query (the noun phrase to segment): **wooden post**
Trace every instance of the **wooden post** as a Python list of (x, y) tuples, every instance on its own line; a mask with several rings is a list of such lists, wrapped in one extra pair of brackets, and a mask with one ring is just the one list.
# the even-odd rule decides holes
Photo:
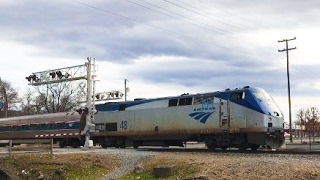
[(11, 156), (12, 148), (12, 140), (9, 140), (9, 156)]
[(50, 156), (52, 160), (53, 157), (53, 139), (51, 139), (51, 143)]

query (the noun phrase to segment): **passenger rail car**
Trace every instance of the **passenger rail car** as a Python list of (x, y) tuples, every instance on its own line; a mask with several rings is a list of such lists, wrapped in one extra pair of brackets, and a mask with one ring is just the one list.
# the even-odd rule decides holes
[(230, 147), (234, 147), (243, 150), (248, 148), (255, 150), (262, 145), (266, 145), (272, 148), (279, 148), (284, 142), (284, 119), (282, 113), (270, 95), (262, 89), (258, 88), (252, 88), (247, 86), (243, 88), (218, 92), (193, 94), (183, 94), (179, 96), (150, 99), (137, 99), (133, 101), (119, 102), (109, 102), (104, 104), (96, 105), (97, 112), (94, 123), (97, 131), (93, 134), (94, 140), (104, 147), (121, 147), (132, 146), (136, 148), (140, 146), (183, 146), (184, 142), (193, 141), (204, 142), (209, 149), (214, 149), (218, 148), (225, 149)]
[(25, 116), (6, 118), (0, 119), (0, 140), (12, 140), (35, 139), (53, 139), (55, 144), (58, 142), (60, 147), (69, 146), (78, 147), (81, 143), (79, 136), (79, 131), (80, 115), (77, 113), (56, 113), (52, 114), (34, 115), (29, 116)]

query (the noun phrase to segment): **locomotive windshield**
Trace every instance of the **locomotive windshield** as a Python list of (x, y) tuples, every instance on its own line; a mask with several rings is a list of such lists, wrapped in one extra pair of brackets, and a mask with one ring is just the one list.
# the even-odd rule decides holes
[(252, 92), (253, 95), (256, 99), (262, 110), (266, 113), (270, 115), (275, 116), (282, 117), (283, 115), (281, 111), (277, 105), (274, 100), (267, 92), (262, 89), (255, 89), (257, 90)]

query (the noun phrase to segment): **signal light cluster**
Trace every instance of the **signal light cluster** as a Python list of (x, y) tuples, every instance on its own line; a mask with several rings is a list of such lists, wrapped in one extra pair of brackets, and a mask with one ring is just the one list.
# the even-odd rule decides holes
[(112, 92), (107, 92), (97, 93), (95, 96), (96, 99), (99, 100), (103, 100), (114, 99), (118, 99), (123, 97), (123, 93), (119, 91), (110, 91)]
[(80, 108), (75, 111), (79, 113), (79, 115), (85, 114), (88, 114), (89, 111), (87, 107), (82, 107)]
[(31, 81), (38, 82), (39, 80), (39, 79), (34, 73), (33, 75), (27, 76), (26, 78), (30, 83)]
[(60, 79), (62, 79), (64, 77), (65, 78), (69, 78), (71, 75), (68, 73), (66, 72), (64, 75), (61, 71), (58, 71), (54, 72), (50, 72), (49, 74), (53, 80), (54, 78), (55, 80), (56, 76)]

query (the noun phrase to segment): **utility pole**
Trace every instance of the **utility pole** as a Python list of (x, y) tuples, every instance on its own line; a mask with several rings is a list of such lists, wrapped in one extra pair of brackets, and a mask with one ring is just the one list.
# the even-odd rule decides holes
[(125, 96), (124, 94), (125, 97), (125, 101), (127, 101), (127, 82), (129, 82), (129, 80), (125, 79), (124, 82), (124, 88)]
[(292, 124), (291, 107), (291, 101), (290, 84), (289, 67), (289, 51), (292, 50), (296, 49), (296, 47), (292, 48), (288, 48), (288, 41), (295, 40), (296, 40), (296, 37), (295, 37), (291, 39), (287, 39), (279, 40), (278, 43), (285, 42), (286, 42), (286, 48), (281, 50), (278, 50), (278, 52), (282, 52), (286, 51), (287, 61), (287, 76), (288, 92), (288, 96), (289, 112), (289, 130), (290, 138), (290, 142), (293, 142), (292, 137)]

